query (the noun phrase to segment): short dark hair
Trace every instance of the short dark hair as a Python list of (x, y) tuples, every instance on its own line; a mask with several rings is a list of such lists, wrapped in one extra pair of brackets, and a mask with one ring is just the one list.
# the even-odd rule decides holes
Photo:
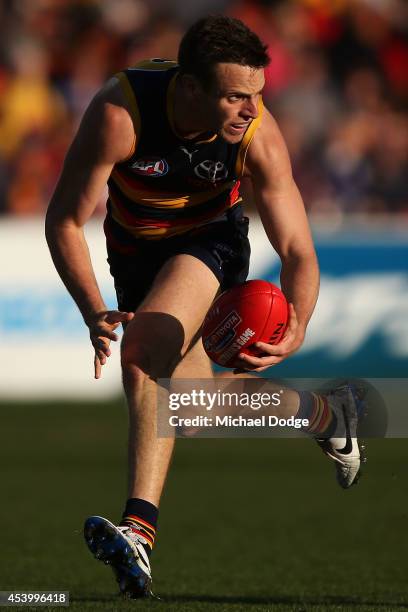
[(220, 15), (211, 15), (197, 21), (187, 31), (181, 41), (178, 56), (178, 62), (181, 74), (191, 74), (197, 77), (203, 83), (210, 84), (212, 79), (214, 65), (218, 63), (233, 63), (254, 68), (263, 68), (269, 64), (270, 59), (267, 53), (267, 47), (254, 32), (249, 29), (243, 22), (237, 19)]

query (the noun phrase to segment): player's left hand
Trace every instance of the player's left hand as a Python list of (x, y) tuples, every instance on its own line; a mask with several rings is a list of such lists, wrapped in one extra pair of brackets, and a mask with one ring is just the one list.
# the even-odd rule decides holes
[(278, 344), (273, 345), (263, 342), (256, 342), (254, 345), (262, 355), (258, 357), (252, 356), (242, 353), (239, 354), (236, 364), (237, 371), (248, 371), (261, 372), (272, 366), (276, 365), (298, 350), (302, 344), (304, 339), (304, 332), (300, 327), (297, 318), (294, 306), (291, 302), (289, 305), (289, 320), (287, 328), (283, 337)]
[(94, 363), (94, 373), (95, 379), (101, 378), (102, 367), (106, 362), (111, 353), (110, 346), (111, 341), (118, 341), (118, 336), (114, 331), (119, 325), (128, 323), (133, 317), (135, 313), (114, 310), (110, 311), (103, 311), (95, 315), (88, 324), (90, 332), (90, 338), (95, 350)]

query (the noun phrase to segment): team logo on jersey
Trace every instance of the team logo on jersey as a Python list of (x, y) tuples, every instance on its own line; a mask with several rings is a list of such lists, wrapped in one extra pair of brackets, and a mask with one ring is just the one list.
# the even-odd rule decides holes
[(195, 174), (201, 178), (214, 183), (224, 180), (228, 174), (228, 170), (223, 162), (211, 160), (205, 160), (196, 166), (194, 169)]
[(144, 158), (136, 160), (132, 165), (131, 168), (135, 170), (136, 173), (144, 176), (157, 177), (163, 176), (168, 173), (169, 168), (168, 163), (163, 159), (156, 157), (150, 158)]

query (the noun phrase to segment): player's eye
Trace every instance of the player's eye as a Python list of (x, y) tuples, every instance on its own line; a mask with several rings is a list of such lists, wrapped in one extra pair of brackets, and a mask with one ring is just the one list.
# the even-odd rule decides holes
[(235, 102), (243, 98), (242, 97), (242, 96), (237, 94), (233, 94), (233, 95), (228, 96), (228, 100), (231, 102)]

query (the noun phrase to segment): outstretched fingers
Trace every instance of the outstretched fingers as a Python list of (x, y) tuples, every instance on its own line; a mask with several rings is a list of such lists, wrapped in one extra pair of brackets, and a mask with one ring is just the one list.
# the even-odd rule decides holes
[(97, 380), (101, 377), (102, 370), (102, 366), (106, 364), (107, 358), (111, 355), (110, 342), (118, 340), (118, 336), (114, 330), (122, 323), (128, 323), (134, 316), (134, 312), (124, 312), (123, 311), (106, 311), (99, 314), (90, 327), (90, 338), (95, 350), (94, 363), (94, 375)]

